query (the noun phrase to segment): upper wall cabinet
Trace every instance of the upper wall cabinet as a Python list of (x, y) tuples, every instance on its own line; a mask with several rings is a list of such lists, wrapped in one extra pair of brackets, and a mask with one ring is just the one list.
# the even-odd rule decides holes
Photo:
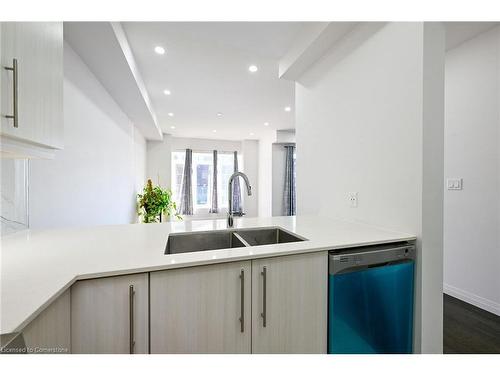
[(61, 22), (1, 22), (1, 29), (1, 121), (2, 151), (9, 151), (5, 144), (14, 145), (19, 149), (39, 148), (46, 149), (59, 149), (63, 147), (63, 27)]

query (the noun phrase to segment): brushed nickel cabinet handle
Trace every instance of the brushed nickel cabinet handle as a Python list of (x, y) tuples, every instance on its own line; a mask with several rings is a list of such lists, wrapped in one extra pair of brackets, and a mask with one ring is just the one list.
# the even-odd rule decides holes
[(241, 311), (239, 320), (240, 322), (240, 330), (243, 334), (244, 330), (244, 269), (241, 269), (239, 279), (240, 277), (240, 297), (241, 295), (240, 307)]
[(14, 58), (13, 61), (12, 67), (5, 67), (5, 69), (13, 72), (13, 114), (11, 115), (5, 115), (5, 117), (9, 119), (13, 119), (13, 124), (14, 128), (18, 128), (18, 62), (16, 58)]
[(134, 293), (135, 295), (134, 286), (130, 284), (129, 289), (129, 350), (130, 354), (133, 354), (134, 352), (135, 341), (134, 336)]
[(267, 269), (264, 265), (261, 275), (263, 276), (263, 310), (261, 314), (261, 316), (263, 319), (263, 327), (266, 327), (267, 313), (267, 305), (266, 307), (267, 301), (266, 295), (267, 293)]

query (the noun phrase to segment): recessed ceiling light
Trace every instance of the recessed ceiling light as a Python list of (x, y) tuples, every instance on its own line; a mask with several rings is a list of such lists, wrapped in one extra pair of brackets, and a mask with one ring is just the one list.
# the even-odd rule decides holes
[(169, 117), (173, 117), (174, 115), (174, 113), (170, 112), (168, 114)]
[(251, 131), (250, 136), (253, 136), (255, 134), (252, 132)]
[(287, 112), (290, 112), (291, 111), (291, 107), (288, 106), (283, 109)]
[(215, 129), (211, 131), (214, 133), (216, 133), (218, 131)]
[(171, 91), (167, 89), (166, 89), (163, 91), (165, 95), (171, 95)]
[(154, 51), (158, 54), (162, 55), (165, 54), (165, 50), (164, 48), (160, 46), (156, 46), (154, 49)]
[(171, 129), (175, 129), (177, 127), (173, 126), (170, 126)]
[(218, 111), (216, 115), (219, 117), (222, 117), (223, 115), (223, 113), (219, 112)]
[(269, 126), (269, 122), (264, 122), (264, 126)]
[(254, 73), (258, 71), (258, 67), (255, 65), (250, 65), (248, 69), (251, 73)]

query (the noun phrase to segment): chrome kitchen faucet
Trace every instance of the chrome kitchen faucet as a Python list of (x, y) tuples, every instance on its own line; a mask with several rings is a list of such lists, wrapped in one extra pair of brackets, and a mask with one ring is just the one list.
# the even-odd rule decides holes
[(228, 214), (227, 223), (229, 228), (233, 227), (233, 199), (232, 195), (233, 187), (233, 183), (234, 179), (241, 176), (243, 179), (245, 183), (247, 191), (248, 196), (252, 196), (252, 189), (248, 178), (247, 175), (241, 172), (234, 172), (229, 179), (228, 186)]

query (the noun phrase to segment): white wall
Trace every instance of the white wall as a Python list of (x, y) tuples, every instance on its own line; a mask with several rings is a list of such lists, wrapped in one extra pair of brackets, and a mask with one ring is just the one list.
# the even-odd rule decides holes
[(295, 129), (287, 129), (285, 130), (277, 130), (276, 133), (276, 142), (279, 143), (294, 143), (296, 142), (296, 138)]
[(136, 221), (135, 206), (137, 189), (143, 184), (145, 169), (145, 141), (122, 111), (68, 44), (64, 44), (64, 150), (57, 152), (55, 160), (33, 160), (31, 164), (30, 195), (30, 223), (32, 228), (46, 228), (131, 223)]
[(171, 188), (171, 163), (172, 141), (172, 136), (168, 134), (163, 134), (163, 141), (147, 141), (147, 160), (146, 175), (147, 179), (151, 179), (156, 184), (158, 184), (165, 188)]
[(268, 217), (272, 216), (272, 191), (273, 187), (272, 182), (273, 178), (272, 173), (272, 146), (276, 139), (276, 132), (270, 131), (265, 134), (259, 140), (258, 161), (259, 165), (258, 174), (259, 174), (258, 181), (259, 196), (258, 207), (258, 213), (259, 217)]
[(454, 191), (445, 190), (444, 261), (444, 286), (445, 292), (492, 312), (500, 316), (500, 137), (500, 28), (497, 27), (447, 52), (446, 59), (445, 112), (445, 178), (463, 178), (463, 190)]
[(244, 172), (248, 177), (252, 186), (252, 195), (250, 196), (246, 195), (246, 190), (242, 185), (242, 194), (244, 201), (244, 209), (247, 217), (258, 217), (258, 202), (260, 193), (258, 187), (259, 168), (258, 161), (259, 144), (257, 140), (245, 140), (242, 142), (243, 166)]
[[(351, 33), (350, 39), (325, 56), (302, 77), (296, 87), (296, 126), (297, 148), (300, 152), (297, 162), (297, 182), (298, 214), (315, 214), (365, 222), (415, 234), (419, 237), (416, 288), (415, 329), (415, 352), (442, 353), (442, 234), (443, 128), (444, 30), (441, 24), (406, 23), (389, 23), (362, 41)], [(348, 192), (358, 192), (359, 205), (357, 209), (349, 208)], [(366, 35), (363, 26), (354, 33)], [(356, 41), (356, 45), (350, 49), (350, 40)]]
[(136, 192), (142, 192), (146, 180), (147, 152), (146, 141), (138, 129), (134, 126), (133, 130), (134, 148), (134, 166), (135, 188)]
[(240, 141), (221, 140), (209, 139), (194, 138), (172, 137), (172, 150), (184, 150), (187, 148), (193, 149), (191, 150), (196, 151), (214, 150), (230, 152), (236, 151), (241, 154), (242, 150), (242, 142)]

